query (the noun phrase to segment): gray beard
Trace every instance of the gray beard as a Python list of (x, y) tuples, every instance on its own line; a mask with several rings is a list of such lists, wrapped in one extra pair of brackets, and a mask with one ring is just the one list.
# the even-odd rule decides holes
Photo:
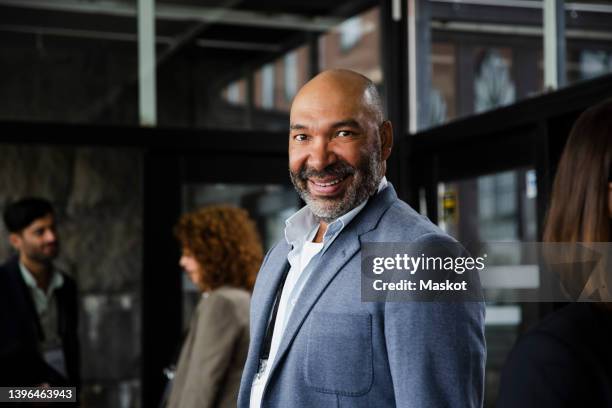
[(367, 155), (367, 161), (354, 170), (352, 183), (348, 187), (343, 197), (332, 199), (313, 198), (308, 190), (307, 181), (303, 180), (298, 176), (290, 172), (290, 176), (295, 189), (317, 219), (326, 223), (330, 223), (357, 207), (377, 192), (378, 186), (382, 177), (382, 167), (379, 159), (380, 151), (376, 151), (371, 154)]

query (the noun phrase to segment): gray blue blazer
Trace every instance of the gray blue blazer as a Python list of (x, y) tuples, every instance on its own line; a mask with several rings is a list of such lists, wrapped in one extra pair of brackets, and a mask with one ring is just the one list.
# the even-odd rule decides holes
[[(354, 407), (415, 407), (482, 407), (485, 357), (484, 320), (484, 304), (479, 302), (361, 302), (360, 249), (363, 242), (413, 242), (432, 246), (455, 241), (398, 198), (391, 184), (371, 199), (367, 205), (346, 227), (322, 256), (313, 258), (308, 267), (315, 268), (290, 317), (263, 395), (262, 407), (297, 408)], [(243, 373), (238, 402), (238, 408), (248, 408), (252, 381), (257, 371), (260, 351), (279, 282), (285, 267), (290, 247), (283, 239), (269, 251), (259, 273), (252, 298), (250, 327), (251, 339), (247, 360)]]

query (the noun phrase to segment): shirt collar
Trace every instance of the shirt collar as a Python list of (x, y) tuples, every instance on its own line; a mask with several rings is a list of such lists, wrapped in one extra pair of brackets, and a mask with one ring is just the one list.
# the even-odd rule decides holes
[[(295, 246), (299, 241), (306, 240), (309, 235), (313, 235), (315, 227), (320, 223), (307, 205), (306, 205), (286, 220), (285, 237), (287, 242), (291, 245)], [(364, 200), (361, 204), (341, 216), (337, 219), (330, 223), (324, 237), (332, 236), (338, 234), (365, 206), (368, 200)], [(377, 190), (377, 194), (389, 185), (384, 175), (380, 182)]]
[[(56, 290), (62, 287), (64, 282), (64, 279), (61, 273), (52, 270), (52, 274), (47, 291), (46, 295), (48, 296)], [(38, 286), (35, 279), (32, 274), (23, 263), (19, 262), (19, 266), (21, 274), (27, 286), (33, 289), (37, 289), (41, 290)]]

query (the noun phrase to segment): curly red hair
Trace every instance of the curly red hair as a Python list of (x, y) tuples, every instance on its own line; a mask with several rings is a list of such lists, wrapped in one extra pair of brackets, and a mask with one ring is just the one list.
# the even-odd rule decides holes
[(263, 258), (263, 251), (261, 241), (254, 223), (245, 210), (228, 205), (216, 205), (202, 208), (182, 215), (174, 229), (174, 233), (184, 249), (190, 252), (198, 262), (204, 272), (201, 278), (204, 286), (212, 290), (224, 285), (243, 288), (250, 291), (253, 287), (255, 279)]

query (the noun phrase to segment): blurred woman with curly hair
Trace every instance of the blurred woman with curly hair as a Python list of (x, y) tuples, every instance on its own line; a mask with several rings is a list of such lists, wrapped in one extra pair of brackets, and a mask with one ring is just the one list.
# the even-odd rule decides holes
[(186, 339), (182, 347), (168, 405), (172, 408), (211, 407), (235, 407), (243, 368), (249, 346), (249, 313), (250, 293), (262, 260), (262, 245), (254, 223), (245, 210), (230, 206), (209, 206), (183, 215), (175, 227), (175, 234), (182, 247), (182, 254), (179, 263), (190, 279), (203, 295), (194, 313)]

